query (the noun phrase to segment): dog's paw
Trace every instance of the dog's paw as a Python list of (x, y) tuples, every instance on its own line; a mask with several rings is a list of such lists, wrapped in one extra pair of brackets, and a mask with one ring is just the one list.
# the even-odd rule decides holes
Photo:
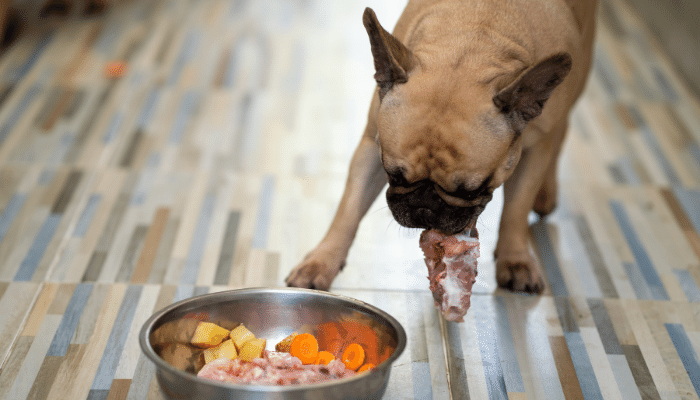
[(327, 291), (330, 287), (333, 281), (344, 265), (344, 260), (339, 260), (335, 257), (333, 257), (332, 252), (327, 252), (316, 250), (308, 254), (303, 261), (292, 270), (286, 280), (286, 285), (292, 287), (307, 288)]
[(544, 291), (545, 284), (539, 264), (528, 250), (513, 252), (503, 252), (497, 253), (496, 268), (496, 276), (498, 285), (502, 288), (516, 292), (520, 292), (534, 294), (540, 294)]

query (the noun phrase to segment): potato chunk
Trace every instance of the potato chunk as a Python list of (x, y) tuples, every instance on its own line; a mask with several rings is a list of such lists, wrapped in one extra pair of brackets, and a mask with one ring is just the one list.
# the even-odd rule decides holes
[(190, 342), (193, 345), (198, 347), (207, 348), (215, 347), (222, 343), (222, 341), (228, 337), (230, 333), (229, 331), (213, 323), (207, 322), (199, 322)]
[(298, 334), (295, 332), (288, 336), (278, 343), (277, 343), (275, 347), (276, 351), (281, 352), (289, 352), (290, 350), (291, 345), (294, 339)]
[(219, 358), (223, 358), (236, 359), (238, 355), (234, 344), (232, 340), (228, 339), (221, 343), (219, 346), (203, 350), (203, 355), (206, 363), (208, 363)]
[(247, 341), (251, 340), (256, 339), (255, 335), (242, 324), (235, 328), (231, 331), (230, 336), (239, 352), (241, 351), (242, 347)]
[(239, 352), (239, 358), (244, 361), (251, 361), (256, 358), (261, 358), (266, 345), (266, 339), (251, 339), (244, 343), (242, 347)]

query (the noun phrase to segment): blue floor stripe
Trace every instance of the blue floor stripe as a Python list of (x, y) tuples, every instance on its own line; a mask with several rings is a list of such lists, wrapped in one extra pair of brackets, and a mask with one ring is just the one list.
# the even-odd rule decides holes
[(616, 334), (614, 327), (606, 308), (604, 300), (600, 298), (589, 298), (588, 301), (589, 307), (606, 354), (611, 355), (624, 355), (624, 352)]
[(685, 145), (688, 151), (695, 161), (697, 166), (700, 167), (700, 145), (696, 142), (689, 142), (691, 143), (686, 143)]
[(527, 318), (526, 326), (515, 327), (519, 328), (526, 332), (526, 342), (528, 346), (528, 351), (533, 358), (539, 379), (542, 384), (544, 393), (544, 399), (551, 400), (564, 400), (565, 397), (548, 337), (548, 333), (546, 329), (546, 317), (542, 316), (542, 318), (534, 319)]
[(116, 42), (123, 35), (123, 25), (115, 20), (111, 20), (106, 22), (102, 27), (96, 40), (93, 46), (93, 51), (107, 57), (112, 56)]
[(624, 262), (623, 266), (630, 282), (635, 292), (637, 299), (653, 300), (654, 298), (638, 266), (634, 263)]
[(168, 80), (168, 85), (174, 85), (180, 76), (182, 71), (187, 63), (187, 62), (191, 60), (197, 49), (202, 37), (202, 33), (194, 30), (190, 30), (183, 41), (181, 50), (173, 65), (171, 74)]
[(433, 397), (431, 381), (430, 364), (427, 362), (411, 362), (413, 382), (413, 391), (415, 399), (432, 399)]
[(73, 233), (73, 237), (83, 238), (88, 229), (95, 213), (96, 212), (101, 201), (101, 194), (92, 194), (89, 199), (77, 223)]
[(156, 107), (157, 102), (160, 96), (160, 92), (157, 88), (153, 88), (150, 92), (147, 99), (144, 103), (142, 110), (137, 119), (137, 128), (145, 129), (153, 114)]
[(676, 324), (666, 323), (665, 326), (690, 379), (692, 383), (697, 395), (700, 396), (700, 361), (697, 354), (690, 341), (682, 325), (680, 324)]
[(29, 56), (24, 63), (20, 65), (17, 69), (12, 72), (13, 77), (9, 80), (13, 83), (17, 83), (24, 78), (24, 76), (28, 73), (38, 60), (47, 47), (53, 37), (53, 33), (49, 32), (51, 33), (44, 34), (39, 40), (36, 46), (33, 51)]
[(677, 277), (679, 283), (685, 294), (689, 302), (700, 302), (700, 290), (697, 285), (691, 274), (686, 270), (681, 270), (675, 269), (674, 272)]
[(617, 99), (618, 83), (622, 81), (617, 77), (614, 69), (610, 67), (610, 62), (606, 59), (608, 58), (606, 53), (601, 46), (595, 46), (594, 51), (595, 54), (592, 72), (596, 74), (600, 80), (604, 89), (606, 90), (611, 97)]
[(91, 293), (93, 288), (92, 284), (81, 283), (77, 285), (64, 313), (58, 328), (50, 345), (47, 356), (65, 356), (70, 343), (72, 339), (85, 306)]
[(656, 157), (670, 182), (675, 185), (679, 184), (680, 180), (675, 170), (668, 160), (651, 129), (646, 123), (637, 109), (634, 105), (629, 105), (628, 109), (630, 116), (634, 119), (638, 126), (640, 131), (648, 144), (652, 152)]
[(625, 178), (627, 184), (634, 185), (638, 185), (642, 183), (633, 165), (631, 158), (628, 156), (624, 156), (619, 159), (618, 162), (619, 167)]
[(668, 295), (653, 264), (642, 243), (636, 234), (622, 203), (611, 199), (610, 205), (617, 221), (637, 262), (637, 264), (645, 280), (654, 299), (659, 300), (669, 300)]
[(275, 185), (274, 177), (270, 175), (266, 175), (263, 180), (261, 192), (259, 198), (259, 205), (251, 247), (258, 249), (263, 249), (267, 247), (267, 239), (270, 223)]
[(53, 169), (46, 169), (41, 172), (41, 173), (37, 183), (38, 186), (44, 186), (49, 184), (53, 179), (55, 175), (56, 171)]
[(503, 297), (499, 296), (495, 296), (495, 318), (499, 340), (499, 345), (501, 348), (500, 355), (500, 359), (505, 379), (506, 391), (520, 393), (525, 392), (524, 385), (521, 374), (514, 342), (505, 304)]
[(604, 400), (596, 377), (582, 338), (579, 332), (565, 332), (564, 334), (567, 344), (583, 395), (586, 400)]
[(211, 193), (206, 195), (201, 207), (200, 213), (198, 219), (184, 266), (181, 278), (181, 284), (188, 284), (192, 285), (196, 282), (199, 269), (204, 253), (206, 240), (216, 201), (215, 196)]
[(180, 144), (181, 142), (188, 124), (198, 104), (198, 96), (196, 92), (192, 91), (188, 91), (184, 96), (179, 110), (176, 116), (175, 122), (173, 124), (170, 136), (170, 142), (174, 144)]
[(194, 290), (193, 291), (193, 296), (197, 296), (205, 294), (208, 294), (210, 290), (210, 287), (206, 286), (195, 286)]
[(60, 222), (61, 218), (61, 214), (50, 214), (40, 229), (25, 258), (22, 262), (14, 278), (15, 281), (27, 281), (31, 280), (33, 275), (41, 260), (47, 247), (53, 236)]
[(61, 137), (58, 144), (54, 149), (48, 161), (47, 165), (57, 165), (61, 163), (72, 146), (74, 141), (75, 133), (73, 132), (65, 132)]
[(556, 256), (554, 252), (551, 240), (547, 231), (547, 223), (541, 218), (538, 222), (532, 225), (532, 229), (536, 244), (539, 249), (540, 259), (543, 268), (547, 275), (551, 291), (553, 296), (569, 296), (568, 289), (566, 285)]
[(117, 112), (112, 118), (103, 136), (102, 140), (104, 144), (108, 144), (112, 142), (112, 140), (116, 137), (118, 132), (122, 125), (124, 120), (124, 114), (121, 112)]
[(657, 68), (652, 66), (652, 72), (656, 81), (667, 99), (667, 100), (676, 101), (678, 98), (678, 96), (670, 83), (661, 71)]
[(700, 234), (700, 192), (696, 190), (688, 190), (676, 185), (673, 189), (674, 194), (680, 203), (683, 209), (690, 220), (696, 232)]
[(0, 216), (0, 243), (1, 243), (5, 235), (10, 228), (14, 220), (21, 209), (27, 197), (27, 194), (21, 193), (15, 193), (8, 203), (3, 212)]
[[(240, 56), (239, 51), (239, 45), (237, 45), (231, 48), (231, 53), (228, 60), (222, 81), (222, 86), (229, 89), (233, 87), (239, 68), (239, 60)], [(243, 42), (244, 36), (238, 41), (239, 44)]]
[(40, 91), (40, 87), (36, 86), (29, 88), (25, 95), (20, 101), (16, 107), (9, 116), (0, 129), (0, 147), (8, 135), (14, 129), (15, 125)]
[(157, 174), (157, 169), (160, 163), (161, 157), (159, 153), (151, 153), (146, 161), (146, 163), (142, 170), (141, 175), (137, 183), (129, 203), (134, 206), (142, 205), (145, 201), (149, 193), (152, 193), (153, 183)]
[(483, 370), (485, 375), (487, 389), (491, 400), (508, 400), (505, 378), (501, 362), (501, 352), (499, 348), (499, 338), (497, 325), (493, 319), (493, 308), (491, 303), (491, 299), (484, 296), (472, 296), (472, 306), (470, 310), (475, 316), (475, 322), (482, 361)]
[(176, 292), (172, 301), (174, 303), (188, 298), (193, 296), (194, 294), (194, 289), (195, 289), (194, 285), (179, 285), (177, 288)]
[(115, 320), (116, 321), (108, 339), (106, 348), (99, 365), (91, 387), (92, 390), (110, 390), (118, 363), (125, 344), (142, 290), (142, 285), (133, 285), (128, 287), (124, 296), (122, 303)]

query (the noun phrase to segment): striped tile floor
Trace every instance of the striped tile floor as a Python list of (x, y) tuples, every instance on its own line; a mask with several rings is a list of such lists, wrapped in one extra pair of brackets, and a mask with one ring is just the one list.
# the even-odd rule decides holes
[[(204, 293), (252, 286), (281, 286), (288, 272), (324, 235), (343, 189), (349, 160), (361, 134), (373, 85), (371, 53), (360, 17), (365, 6), (373, 7), (386, 27), (394, 24), (404, 5), (401, 1), (221, 0), (132, 0), (112, 5), (102, 16), (45, 20), (29, 25), (17, 42), (0, 57), (0, 399), (161, 399), (152, 366), (137, 347), (137, 331), (153, 312), (177, 300)], [(548, 288), (543, 296), (516, 295), (495, 288), (493, 249), (503, 195), (498, 191), (479, 222), (482, 255), (471, 308), (463, 324), (446, 323), (433, 308), (417, 233), (397, 226), (380, 197), (363, 222), (345, 268), (331, 290), (366, 301), (394, 315), (408, 331), (408, 347), (394, 366), (385, 399), (699, 399), (700, 378), (700, 102), (689, 94), (657, 43), (624, 0), (602, 0), (593, 71), (586, 92), (574, 111), (561, 165), (559, 209), (545, 221), (531, 220), (532, 245), (547, 272)], [(112, 60), (126, 60), (129, 69), (122, 78), (105, 78), (104, 66)]]

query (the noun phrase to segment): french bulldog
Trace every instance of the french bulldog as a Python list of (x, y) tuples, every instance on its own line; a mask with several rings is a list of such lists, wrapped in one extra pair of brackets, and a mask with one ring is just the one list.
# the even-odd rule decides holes
[(406, 227), (438, 230), (451, 235), (473, 228), (496, 188), (503, 185), (504, 201), (495, 253), (497, 282), (501, 287), (518, 292), (541, 293), (544, 288), (543, 271), (528, 245), (528, 215), (531, 209), (543, 217), (552, 212), (557, 202), (557, 160), (566, 132), (569, 113), (584, 87), (590, 67), (595, 30), (596, 0), (410, 0), (391, 34), (383, 28), (372, 9), (364, 10), (363, 21), (371, 44), (377, 86), (371, 102), (366, 128), (352, 159), (345, 189), (336, 214), (324, 238), (287, 277), (286, 285), (327, 290), (343, 266), (361, 219), (387, 183), (386, 199), (395, 221)]

